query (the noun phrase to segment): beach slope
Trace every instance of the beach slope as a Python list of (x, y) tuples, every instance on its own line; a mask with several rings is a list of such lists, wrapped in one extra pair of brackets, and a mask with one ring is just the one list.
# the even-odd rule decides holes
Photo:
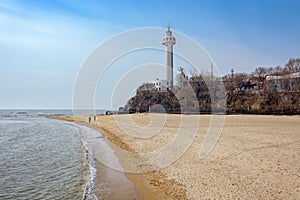
[[(162, 169), (151, 171), (146, 168), (140, 173), (126, 173), (127, 178), (134, 183), (139, 196), (143, 199), (220, 199), (234, 199), (238, 198), (245, 199), (300, 199), (300, 116), (271, 116), (249, 115), (236, 115), (226, 116), (224, 127), (216, 145), (209, 155), (203, 159), (199, 159), (199, 152), (209, 127), (211, 120), (211, 115), (189, 115), (191, 122), (196, 120), (199, 122), (196, 135), (190, 147), (183, 153), (181, 157)], [(125, 170), (134, 163), (123, 157), (121, 151), (131, 152), (136, 154), (156, 151), (164, 147), (175, 138), (181, 121), (181, 115), (163, 115), (164, 125), (156, 134), (150, 132), (157, 130), (155, 126), (155, 118), (160, 118), (162, 114), (134, 114), (130, 115), (97, 116), (97, 120), (89, 123), (87, 117), (68, 117), (63, 119), (89, 126), (105, 134), (105, 139), (114, 150)], [(135, 131), (137, 126), (142, 127), (147, 127), (141, 136), (148, 135), (152, 136), (141, 138), (128, 133), (129, 129), (135, 134), (140, 134)], [(191, 124), (186, 123), (182, 125), (188, 131)], [(143, 160), (146, 167), (148, 160)], [(142, 168), (145, 166), (141, 165), (135, 167)], [(129, 118), (132, 123), (127, 123)]]

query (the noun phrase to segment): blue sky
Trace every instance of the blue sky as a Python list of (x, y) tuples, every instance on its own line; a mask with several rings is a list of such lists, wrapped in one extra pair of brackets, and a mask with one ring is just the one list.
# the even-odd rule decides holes
[[(60, 1), (50, 0), (37, 1), (24, 0), (20, 1), (8, 0), (0, 0), (0, 88), (1, 93), (0, 108), (72, 108), (72, 99), (73, 85), (81, 65), (90, 53), (97, 45), (113, 35), (133, 28), (150, 27), (167, 27), (170, 22), (173, 29), (183, 33), (193, 38), (206, 49), (219, 68), (221, 74), (229, 73), (232, 67), (238, 72), (251, 72), (256, 66), (270, 66), (283, 65), (292, 57), (299, 57), (300, 47), (300, 13), (300, 2), (296, 0), (253, 0), (169, 1), (158, 0), (144, 1), (78, 1), (64, 0)], [(102, 98), (98, 106), (104, 108), (109, 108), (111, 103)]]

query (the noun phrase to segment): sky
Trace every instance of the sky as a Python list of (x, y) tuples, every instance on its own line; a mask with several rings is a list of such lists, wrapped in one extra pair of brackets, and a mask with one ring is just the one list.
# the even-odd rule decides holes
[[(206, 50), (222, 74), (230, 73), (231, 67), (237, 72), (250, 72), (259, 66), (283, 66), (290, 58), (299, 57), (300, 49), (300, 25), (300, 1), (296, 0), (197, 0), (178, 1), (174, 0), (124, 1), (113, 0), (107, 1), (45, 0), (41, 1), (21, 0), (0, 0), (0, 89), (1, 93), (0, 108), (4, 109), (19, 108), (72, 108), (72, 98), (75, 81), (80, 68), (91, 52), (100, 44), (115, 35), (133, 29), (147, 27), (153, 27), (166, 28), (169, 24), (173, 30), (183, 33), (192, 38)], [(100, 96), (96, 107), (111, 109), (111, 101)]]

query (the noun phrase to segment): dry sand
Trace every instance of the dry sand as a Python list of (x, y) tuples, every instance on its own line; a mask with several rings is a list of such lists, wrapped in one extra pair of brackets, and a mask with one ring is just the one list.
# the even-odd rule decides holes
[[(226, 116), (223, 130), (218, 142), (210, 154), (203, 159), (199, 159), (199, 151), (208, 129), (211, 117), (207, 115), (195, 116), (189, 116), (191, 122), (199, 120), (199, 126), (192, 144), (184, 154), (170, 165), (162, 169), (150, 172), (145, 172), (138, 174), (126, 173), (127, 178), (133, 182), (138, 193), (142, 199), (300, 199), (300, 116), (275, 116), (241, 115)], [(152, 122), (149, 114), (133, 114), (131, 115), (98, 116), (96, 122), (88, 124), (87, 119), (80, 117), (75, 120), (79, 123), (87, 125), (102, 132), (107, 136), (107, 140), (115, 151), (125, 169), (135, 162), (130, 161), (119, 153), (120, 149), (130, 152), (141, 153), (146, 153), (158, 150), (162, 148), (176, 137), (179, 126), (184, 126), (184, 130), (188, 133), (193, 123), (180, 124), (182, 115), (166, 115), (156, 114), (152, 115)], [(160, 123), (154, 118), (163, 119), (167, 120), (161, 129), (157, 129)], [(135, 137), (127, 135), (127, 130), (132, 130)], [(142, 136), (153, 135), (148, 138), (138, 138), (139, 131)], [(137, 129), (136, 125), (141, 127), (146, 129)], [(128, 123), (128, 119), (135, 123)], [(138, 168), (144, 168), (140, 164)], [(123, 129), (119, 128), (120, 123)]]

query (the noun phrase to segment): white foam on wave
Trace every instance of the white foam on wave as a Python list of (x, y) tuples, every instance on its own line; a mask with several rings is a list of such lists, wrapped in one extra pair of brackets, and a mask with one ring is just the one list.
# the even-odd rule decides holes
[(96, 175), (96, 170), (94, 161), (93, 156), (92, 149), (88, 147), (87, 141), (85, 141), (82, 134), (85, 132), (87, 132), (87, 127), (82, 126), (74, 123), (72, 122), (64, 122), (64, 123), (72, 126), (77, 129), (77, 133), (79, 137), (83, 147), (82, 149), (84, 153), (85, 160), (89, 168), (89, 180), (86, 184), (84, 188), (83, 197), (82, 199), (84, 200), (89, 199), (98, 200), (98, 199), (95, 195), (91, 195), (91, 192), (95, 181)]
[[(96, 169), (93, 165), (93, 156), (91, 151), (89, 151), (87, 146), (85, 145), (84, 145), (86, 150), (85, 155), (86, 160), (88, 164), (90, 171), (90, 177), (89, 182), (86, 184), (84, 194), (83, 196), (85, 197), (82, 199), (88, 199), (86, 198), (90, 199), (91, 195), (90, 194), (93, 187), (96, 176)], [(95, 199), (94, 197), (93, 199)]]
[(90, 134), (90, 130), (88, 127), (82, 126), (71, 122), (67, 122), (65, 123), (71, 124), (77, 128), (77, 132), (80, 139), (83, 145), (85, 153), (85, 159), (89, 167), (89, 180), (86, 184), (83, 195), (83, 200), (87, 200), (85, 199), (92, 200), (98, 200), (98, 199), (95, 194), (91, 194), (91, 192), (93, 188), (96, 176), (96, 169), (94, 159), (93, 150), (91, 146), (88, 146), (88, 142), (86, 136), (88, 134)]

